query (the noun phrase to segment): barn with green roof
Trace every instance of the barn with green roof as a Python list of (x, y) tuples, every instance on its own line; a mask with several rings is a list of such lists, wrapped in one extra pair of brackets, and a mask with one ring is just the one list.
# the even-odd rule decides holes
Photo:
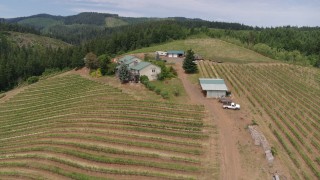
[(185, 53), (183, 50), (171, 50), (167, 51), (167, 56), (171, 58), (173, 58), (184, 57)]
[(219, 79), (203, 78), (199, 78), (199, 81), (202, 89), (205, 93), (207, 98), (217, 98), (222, 96), (226, 96), (228, 89), (223, 79)]

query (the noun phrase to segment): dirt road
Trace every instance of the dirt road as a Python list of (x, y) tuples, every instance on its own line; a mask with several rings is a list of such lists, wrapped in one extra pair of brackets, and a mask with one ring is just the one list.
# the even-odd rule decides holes
[[(221, 104), (218, 104), (216, 100), (212, 99), (208, 99), (204, 97), (199, 86), (191, 83), (187, 78), (187, 76), (182, 68), (182, 60), (178, 60), (175, 65), (179, 77), (182, 81), (185, 89), (190, 98), (191, 103), (198, 104), (203, 104), (205, 107), (209, 117), (204, 121), (208, 121), (205, 123), (211, 125), (216, 125), (218, 129), (219, 135), (218, 134), (219, 140), (219, 154), (221, 155), (220, 160), (220, 179), (231, 180), (244, 179), (242, 172), (240, 161), (240, 155), (237, 146), (236, 134), (232, 130), (233, 126), (232, 121), (228, 116), (227, 112), (221, 108)], [(210, 144), (217, 140), (210, 138)], [(208, 157), (213, 159), (211, 161), (216, 161), (213, 155)], [(211, 153), (214, 153), (213, 149)]]

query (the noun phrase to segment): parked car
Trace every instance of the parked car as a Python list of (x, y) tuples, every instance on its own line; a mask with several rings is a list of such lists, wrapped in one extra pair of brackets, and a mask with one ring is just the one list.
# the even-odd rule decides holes
[(232, 102), (232, 100), (230, 98), (222, 97), (220, 99), (219, 97), (219, 102), (225, 104), (231, 104)]
[(240, 110), (240, 105), (233, 102), (229, 105), (223, 105), (223, 108), (226, 109)]

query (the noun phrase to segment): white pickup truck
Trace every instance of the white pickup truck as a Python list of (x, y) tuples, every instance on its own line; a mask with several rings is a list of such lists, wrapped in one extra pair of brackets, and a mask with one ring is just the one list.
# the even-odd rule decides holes
[(223, 105), (223, 108), (226, 109), (240, 110), (240, 105), (233, 102), (229, 105)]

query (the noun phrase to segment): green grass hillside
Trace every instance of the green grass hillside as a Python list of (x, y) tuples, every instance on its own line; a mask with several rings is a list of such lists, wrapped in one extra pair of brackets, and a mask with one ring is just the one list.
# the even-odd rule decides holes
[(16, 44), (19, 46), (30, 46), (35, 47), (37, 46), (41, 47), (64, 48), (71, 46), (71, 45), (60, 40), (55, 39), (43, 36), (28, 33), (10, 32), (8, 34), (8, 39), (15, 44)]
[(204, 144), (207, 138), (203, 131), (203, 120), (204, 106), (174, 104), (170, 103), (136, 100), (132, 97), (111, 86), (85, 79), (77, 75), (67, 75), (41, 81), (30, 86), (22, 92), (5, 102), (0, 103), (0, 180), (15, 177), (25, 179), (32, 178), (41, 179), (62, 179), (66, 178), (79, 179), (137, 179), (141, 178), (152, 179), (198, 179), (204, 176), (207, 172), (205, 168)]
[(257, 53), (251, 50), (220, 40), (211, 38), (199, 38), (197, 39), (191, 39), (175, 41), (160, 45), (156, 45), (151, 47), (140, 49), (129, 53), (137, 53), (154, 52), (160, 50), (166, 51), (169, 50), (184, 50), (193, 49), (195, 53), (202, 55), (206, 59), (217, 61), (230, 62), (242, 63), (259, 62), (274, 62), (274, 60)]

